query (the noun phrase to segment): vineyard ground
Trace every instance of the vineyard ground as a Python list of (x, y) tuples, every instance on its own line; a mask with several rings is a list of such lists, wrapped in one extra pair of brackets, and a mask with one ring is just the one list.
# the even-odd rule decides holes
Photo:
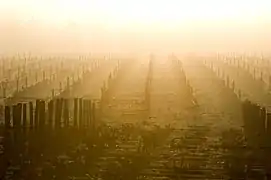
[[(117, 179), (194, 179), (241, 179), (246, 176), (242, 168), (231, 155), (222, 148), (224, 133), (232, 129), (239, 135), (242, 125), (241, 106), (237, 96), (224, 86), (222, 81), (203, 65), (190, 61), (184, 63), (184, 71), (193, 89), (193, 95), (197, 101), (195, 105), (191, 99), (187, 99), (187, 95), (183, 88), (186, 84), (180, 72), (171, 61), (154, 61), (150, 98), (150, 107), (145, 106), (145, 83), (148, 71), (148, 62), (142, 61), (132, 65), (121, 74), (110, 95), (108, 105), (103, 111), (100, 129), (92, 130), (86, 129), (79, 131), (71, 129), (64, 130), (55, 134), (49, 131), (46, 137), (39, 136), (37, 132), (27, 135), (31, 138), (33, 156), (18, 157), (22, 162), (10, 162), (9, 169), (5, 172), (4, 179), (26, 179), (33, 178), (37, 180), (42, 179), (102, 179), (106, 180)], [(73, 91), (79, 96), (97, 96), (98, 90), (102, 85), (106, 75), (98, 72), (96, 81), (84, 81)], [(228, 167), (229, 161), (236, 167), (239, 171), (234, 171)], [(0, 162), (3, 158), (4, 146), (0, 146)], [(87, 91), (91, 86), (95, 86), (95, 90)], [(0, 143), (6, 138), (1, 137)], [(258, 177), (263, 178), (259, 174), (255, 173)], [(16, 148), (20, 145), (12, 145)], [(39, 148), (35, 152), (35, 146)], [(33, 160), (34, 156), (39, 160)], [(46, 141), (47, 137), (51, 139)]]

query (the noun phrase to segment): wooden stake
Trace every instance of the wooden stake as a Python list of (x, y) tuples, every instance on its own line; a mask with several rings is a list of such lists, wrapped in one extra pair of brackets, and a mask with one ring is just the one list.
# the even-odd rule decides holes
[(23, 106), (23, 128), (26, 129), (27, 127), (27, 104), (24, 103)]
[(30, 125), (31, 130), (34, 126), (34, 121), (33, 123), (34, 118), (33, 115), (34, 111), (33, 104), (32, 102), (29, 102), (29, 111)]
[(266, 146), (270, 148), (271, 148), (271, 139), (270, 141), (271, 133), (271, 113), (267, 113), (266, 122)]
[(67, 103), (69, 103), (68, 99), (65, 99), (64, 102), (64, 123), (65, 127), (69, 127), (69, 104)]
[(38, 98), (36, 101), (35, 116), (35, 121), (34, 125), (35, 129), (38, 129), (39, 125), (39, 107), (40, 101)]
[(59, 108), (59, 113), (60, 127), (62, 127), (63, 112), (64, 100), (63, 98), (62, 98), (60, 99), (59, 100), (59, 106), (58, 110)]
[(74, 101), (74, 116), (73, 117), (74, 127), (78, 127), (78, 98), (75, 98)]
[(92, 104), (92, 122), (95, 129), (96, 123), (96, 106), (94, 101)]
[(18, 123), (18, 127), (20, 130), (22, 123), (22, 103), (18, 103), (17, 106), (17, 111)]
[(79, 127), (82, 128), (83, 124), (83, 101), (81, 97), (79, 100)]
[(54, 113), (53, 115), (54, 109), (54, 101), (52, 100), (50, 100), (48, 104), (48, 126), (50, 129), (53, 128), (53, 121)]
[(259, 137), (260, 139), (259, 138), (260, 147), (265, 147), (266, 145), (266, 127), (265, 129), (266, 123), (266, 116), (267, 112), (265, 108), (263, 107), (260, 108), (259, 116), (259, 120), (258, 125), (259, 123), (258, 127), (259, 125)]
[(54, 125), (55, 123), (55, 128), (58, 129), (61, 127), (60, 121), (61, 123), (60, 117), (59, 113), (60, 115), (60, 107), (59, 109), (60, 104), (60, 99), (55, 99), (55, 121)]
[(88, 125), (88, 100), (84, 99), (86, 100), (83, 100), (83, 125), (84, 127)]
[(8, 129), (11, 127), (11, 111), (10, 107), (6, 105), (5, 108), (5, 128)]
[(13, 128), (17, 129), (18, 123), (18, 118), (17, 109), (17, 105), (13, 105), (12, 108), (12, 118)]
[(41, 130), (44, 130), (45, 124), (45, 101), (40, 101), (39, 106), (39, 126)]
[(88, 100), (88, 126), (91, 127), (92, 123), (92, 101), (90, 100)]

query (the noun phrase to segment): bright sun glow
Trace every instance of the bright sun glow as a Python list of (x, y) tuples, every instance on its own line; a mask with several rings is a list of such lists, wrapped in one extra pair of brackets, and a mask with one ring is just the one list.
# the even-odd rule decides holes
[(162, 1), (146, 0), (129, 1), (127, 0), (23, 0), (10, 0), (4, 2), (12, 7), (18, 7), (15, 9), (24, 15), (19, 16), (25, 20), (33, 18), (44, 21), (44, 22), (65, 23), (71, 21), (78, 23), (86, 24), (95, 22), (105, 24), (111, 27), (126, 26), (138, 24), (161, 24), (165, 25), (190, 23), (192, 21), (216, 21), (237, 19), (244, 22), (247, 19), (253, 20), (266, 17), (271, 3), (269, 0), (248, 1), (242, 0), (177, 0), (160, 0)]

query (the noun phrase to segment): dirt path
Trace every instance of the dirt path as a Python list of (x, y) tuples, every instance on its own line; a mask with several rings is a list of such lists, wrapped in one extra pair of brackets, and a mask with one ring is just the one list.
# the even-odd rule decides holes
[(110, 122), (118, 123), (129, 122), (134, 122), (139, 121), (145, 119), (146, 111), (146, 107), (144, 106), (145, 94), (145, 83), (147, 75), (148, 69), (148, 59), (140, 59), (135, 62), (131, 65), (125, 66), (126, 69), (120, 70), (121, 72), (112, 92), (111, 96), (109, 98), (109, 102), (104, 114), (106, 121), (110, 119)]
[[(151, 163), (141, 173), (143, 179), (153, 178), (154, 179), (180, 178), (189, 179), (212, 179), (227, 178), (227, 173), (223, 166), (224, 160), (225, 162), (223, 151), (217, 147), (221, 146), (220, 140), (222, 132), (232, 127), (236, 128), (240, 128), (240, 108), (238, 105), (237, 98), (229, 90), (225, 89), (222, 83), (205, 67), (196, 63), (189, 62), (185, 64), (184, 68), (189, 81), (194, 89), (196, 98), (199, 106), (194, 111), (190, 111), (189, 113), (195, 115), (187, 117), (182, 121), (186, 122), (178, 125), (174, 125), (166, 141), (159, 146), (153, 151)], [(164, 65), (164, 71), (160, 70), (158, 74), (159, 69), (156, 65), (156, 78), (161, 73), (165, 73), (165, 76), (160, 76), (161, 87), (163, 86), (164, 92), (169, 92), (173, 90), (173, 88), (178, 89), (173, 80), (173, 75), (170, 75), (170, 71), (166, 72), (167, 66)], [(174, 99), (176, 103), (174, 107), (178, 107), (178, 100)], [(167, 113), (166, 108), (172, 104), (167, 104), (164, 109)], [(160, 99), (160, 103), (167, 103), (161, 99)], [(172, 77), (171, 81), (168, 80)], [(155, 79), (153, 85), (155, 85)]]
[(190, 113), (192, 106), (191, 99), (188, 98), (188, 93), (186, 90), (186, 84), (184, 76), (182, 76), (180, 68), (170, 60), (166, 58), (162, 59), (154, 60), (153, 71), (153, 78), (151, 86), (151, 94), (150, 111), (151, 121), (159, 125), (163, 126), (167, 124), (177, 125), (180, 127), (184, 126), (188, 120)]

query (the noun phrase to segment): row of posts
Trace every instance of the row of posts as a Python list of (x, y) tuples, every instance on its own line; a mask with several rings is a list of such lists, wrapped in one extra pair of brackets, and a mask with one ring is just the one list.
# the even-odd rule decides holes
[[(82, 128), (87, 127), (94, 126), (97, 118), (97, 113), (96, 102), (90, 100), (81, 98), (69, 99), (58, 98), (50, 100), (47, 104), (44, 100), (37, 99), (35, 103), (31, 102), (27, 103), (19, 103), (15, 105), (9, 106), (5, 105), (5, 129), (13, 129), (17, 130), (22, 129), (44, 129), (45, 127), (57, 129), (68, 127)], [(69, 106), (73, 102), (73, 106)], [(70, 108), (73, 107), (73, 110)]]
[[(22, 71), (21, 73), (21, 69), (22, 68), (18, 67), (18, 72), (16, 77), (15, 80), (16, 83), (15, 92), (19, 92), (19, 91), (29, 87), (29, 82), (28, 77), (26, 73), (23, 73), (26, 71)], [(44, 81), (47, 79), (49, 79), (51, 81), (56, 79), (56, 74), (60, 69), (63, 69), (63, 62), (62, 60), (60, 65), (56, 67), (56, 73), (54, 73), (51, 65), (48, 73), (49, 75), (47, 78), (46, 74), (47, 74), (45, 70), (42, 71), (42, 79), (40, 80)], [(7, 97), (7, 90), (9, 87), (11, 77), (9, 77), (7, 81), (5, 81), (1, 82), (2, 97), (5, 98)], [(37, 84), (39, 81), (39, 77), (38, 72), (35, 72), (35, 83), (31, 85), (33, 85)], [(100, 65), (100, 61), (94, 61), (95, 67)], [(83, 72), (86, 70), (85, 66), (82, 67)], [(39, 67), (37, 68), (41, 69), (41, 64), (39, 61)], [(8, 70), (9, 74), (11, 74), (11, 70)], [(29, 71), (29, 76), (31, 73), (31, 71)], [(80, 75), (78, 73), (78, 79)], [(24, 74), (21, 74), (22, 73)]]
[[(25, 68), (26, 65), (23, 66), (23, 72), (19, 66), (17, 69), (17, 74), (14, 80), (16, 83), (15, 92), (19, 92), (21, 88), (22, 89), (27, 88), (29, 85), (28, 77), (25, 70), (26, 66)], [(8, 77), (6, 81), (4, 81), (1, 83), (2, 95), (5, 99), (7, 90), (8, 87), (11, 79), (11, 69), (9, 69), (8, 72)], [(56, 74), (54, 73), (53, 72), (52, 66), (51, 65), (49, 72), (50, 70), (49, 75), (50, 73), (49, 78), (50, 80), (54, 80), (56, 78)], [(35, 84), (39, 82), (39, 77), (38, 72), (35, 72)], [(42, 72), (42, 81), (46, 80), (46, 72), (44, 69)], [(31, 69), (28, 74), (29, 75), (31, 76)], [(38, 68), (41, 69), (41, 67)], [(3, 66), (2, 68), (4, 68)]]
[[(246, 100), (242, 102), (242, 112), (244, 124), (244, 132), (246, 139), (247, 145), (251, 148), (259, 148), (263, 149), (270, 148), (271, 146), (271, 142), (269, 138), (271, 137), (271, 113), (267, 112), (266, 108), (259, 105), (248, 100)], [(225, 85), (229, 88), (231, 88), (234, 92), (235, 86), (234, 82), (233, 80), (230, 86), (230, 83), (229, 76), (227, 76)], [(231, 61), (230, 60), (229, 64), (234, 65), (236, 62), (238, 67), (239, 67), (239, 62)], [(241, 97), (241, 92), (239, 89), (238, 94), (238, 96)], [(256, 77), (255, 74), (255, 67), (254, 70), (254, 78)], [(262, 76), (261, 74), (261, 78), (262, 80)], [(271, 78), (269, 81), (271, 82)]]
[[(63, 83), (64, 82), (59, 82), (59, 87), (58, 92), (57, 90), (59, 96), (67, 98), (71, 96), (70, 91), (73, 87), (79, 85), (77, 84), (83, 82), (80, 80), (87, 78), (88, 78), (89, 74), (90, 73), (97, 69), (101, 66), (101, 61), (99, 60), (94, 60), (89, 64), (83, 64), (81, 68), (77, 70), (77, 79), (75, 78), (75, 74), (71, 74), (73, 75), (71, 76), (66, 77), (66, 81), (64, 83), (66, 83), (66, 86), (63, 85)], [(56, 90), (54, 89), (52, 89), (51, 94), (52, 92), (51, 96), (53, 99), (56, 95)]]
[(212, 61), (208, 64), (206, 60), (204, 64), (209, 68), (215, 73), (216, 73), (217, 77), (222, 79), (224, 83), (224, 85), (228, 88), (232, 90), (232, 92), (236, 94), (239, 99), (243, 98), (242, 97), (242, 93), (240, 89), (238, 89), (237, 91), (235, 82), (234, 80), (230, 80), (230, 79), (229, 75), (225, 75), (225, 72), (220, 70), (217, 66), (217, 68), (215, 68)]
[(173, 62), (176, 67), (177, 65), (180, 74), (181, 75), (179, 76), (184, 78), (180, 81), (183, 81), (183, 79), (185, 83), (185, 87), (190, 97), (190, 94), (194, 100), (195, 98), (193, 92), (193, 88), (190, 83), (190, 82), (187, 78), (185, 73), (182, 61), (180, 60), (175, 57), (173, 57)]
[(244, 131), (248, 146), (254, 148), (270, 148), (271, 146), (271, 139), (270, 141), (271, 133), (271, 113), (267, 112), (266, 108), (247, 100), (242, 103), (242, 111), (244, 123)]
[[(257, 74), (259, 74), (259, 79), (262, 81), (264, 81), (264, 75), (263, 71), (260, 70), (255, 67), (252, 70), (251, 66), (253, 65), (249, 65), (247, 62), (243, 61), (243, 65), (242, 68), (247, 71), (247, 72), (252, 73), (253, 78), (256, 79), (257, 79)], [(239, 68), (241, 67), (241, 63), (239, 59), (233, 59), (233, 60), (226, 58), (225, 62), (230, 65), (234, 65), (238, 67)], [(268, 78), (268, 82), (267, 82), (269, 90), (270, 92), (271, 90), (271, 77), (269, 74)], [(257, 59), (255, 64), (258, 65), (259, 63), (259, 62)], [(252, 72), (250, 71), (251, 69), (252, 71)], [(269, 63), (268, 64), (269, 66)]]
[(113, 70), (109, 75), (106, 81), (104, 81), (103, 86), (101, 88), (101, 99), (102, 107), (108, 103), (109, 99), (111, 96), (111, 90), (114, 89), (114, 84), (115, 86), (116, 81), (118, 78), (120, 67), (120, 63), (118, 60), (117, 64)]
[(250, 62), (251, 66), (255, 65), (259, 66), (259, 65), (263, 64), (263, 63), (268, 65), (269, 63), (268, 59), (267, 61), (265, 61), (262, 56), (260, 61), (258, 57), (251, 57), (254, 59), (248, 58), (250, 59), (246, 59), (242, 56), (243, 57), (238, 57), (234, 56), (234, 57), (217, 56), (218, 61), (219, 60), (223, 60), (229, 64), (232, 65), (236, 65), (234, 66), (240, 67), (242, 65), (244, 69), (249, 69), (250, 64), (249, 66), (248, 60)]

